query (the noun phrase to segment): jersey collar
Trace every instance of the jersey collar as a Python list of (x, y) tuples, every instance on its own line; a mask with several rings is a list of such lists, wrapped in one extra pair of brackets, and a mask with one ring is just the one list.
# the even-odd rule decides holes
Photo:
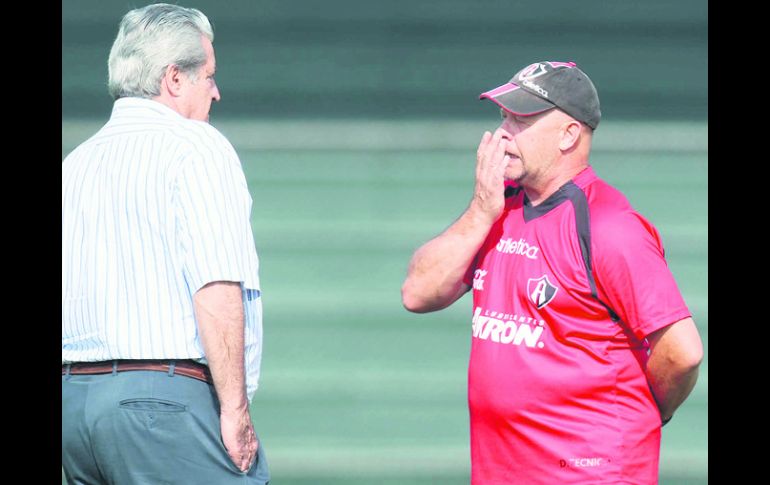
[(526, 194), (523, 195), (523, 214), (525, 222), (531, 221), (548, 213), (565, 201), (570, 199), (574, 195), (576, 191), (580, 191), (587, 185), (597, 177), (592, 167), (588, 166), (571, 180), (567, 182), (563, 185), (543, 202), (537, 206), (532, 206)]

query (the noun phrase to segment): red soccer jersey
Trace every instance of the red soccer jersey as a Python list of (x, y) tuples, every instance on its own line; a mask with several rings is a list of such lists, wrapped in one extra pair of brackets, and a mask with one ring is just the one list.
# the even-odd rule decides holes
[(464, 280), (473, 287), (474, 304), (468, 388), (471, 439), (472, 481), (473, 485), (522, 484), (592, 484), (627, 483), (648, 485), (657, 483), (661, 420), (645, 376), (648, 346), (645, 335), (690, 315), (666, 263), (660, 238), (655, 228), (631, 207), (624, 195), (597, 177), (590, 166), (537, 207), (530, 206), (522, 190), (508, 197), (503, 215), (494, 225)]

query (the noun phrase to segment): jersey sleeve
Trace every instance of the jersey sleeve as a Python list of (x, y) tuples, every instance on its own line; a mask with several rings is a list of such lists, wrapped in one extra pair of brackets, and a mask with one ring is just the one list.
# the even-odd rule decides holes
[(473, 286), (473, 281), (474, 275), (478, 262), (480, 251), (474, 257), (464, 275), (463, 279), (463, 283), (469, 286)]
[(210, 138), (205, 145), (197, 144), (190, 149), (183, 162), (176, 180), (177, 214), (177, 230), (184, 275), (193, 293), (213, 281), (234, 281), (241, 282), (245, 290), (259, 290), (258, 261), (250, 223), (250, 214), (252, 201), (240, 162), (233, 148), (222, 136)]
[(640, 340), (655, 331), (691, 315), (665, 259), (663, 246), (658, 232), (652, 224), (636, 212), (627, 211), (609, 220), (600, 221), (592, 231), (594, 235), (594, 265), (599, 297), (609, 305), (634, 334)]

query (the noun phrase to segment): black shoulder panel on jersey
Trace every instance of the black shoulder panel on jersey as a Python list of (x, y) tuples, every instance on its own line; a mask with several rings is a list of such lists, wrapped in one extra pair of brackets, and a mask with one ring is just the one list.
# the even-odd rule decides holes
[(536, 206), (532, 206), (525, 192), (523, 200), (523, 214), (525, 222), (528, 222), (537, 218), (545, 215), (555, 208), (569, 199), (570, 186), (574, 185), (571, 181), (561, 187), (544, 201)]
[(518, 195), (522, 188), (519, 186), (516, 187), (508, 185), (510, 186), (506, 186), (504, 193), (504, 197), (507, 198)]
[(608, 311), (612, 320), (616, 322), (620, 320), (619, 316), (604, 302), (599, 299), (596, 287), (596, 284), (592, 269), (591, 248), (590, 213), (586, 196), (585, 194), (577, 185), (570, 181), (562, 187), (573, 206), (581, 251), (583, 258), (592, 294)]

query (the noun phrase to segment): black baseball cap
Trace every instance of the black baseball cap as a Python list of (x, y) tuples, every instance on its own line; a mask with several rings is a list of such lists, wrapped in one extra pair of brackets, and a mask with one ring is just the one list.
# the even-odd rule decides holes
[(572, 62), (543, 61), (534, 63), (522, 69), (507, 83), (481, 94), (479, 99), (487, 98), (511, 113), (522, 116), (534, 115), (556, 107), (595, 130), (601, 117), (598, 94), (590, 78)]

